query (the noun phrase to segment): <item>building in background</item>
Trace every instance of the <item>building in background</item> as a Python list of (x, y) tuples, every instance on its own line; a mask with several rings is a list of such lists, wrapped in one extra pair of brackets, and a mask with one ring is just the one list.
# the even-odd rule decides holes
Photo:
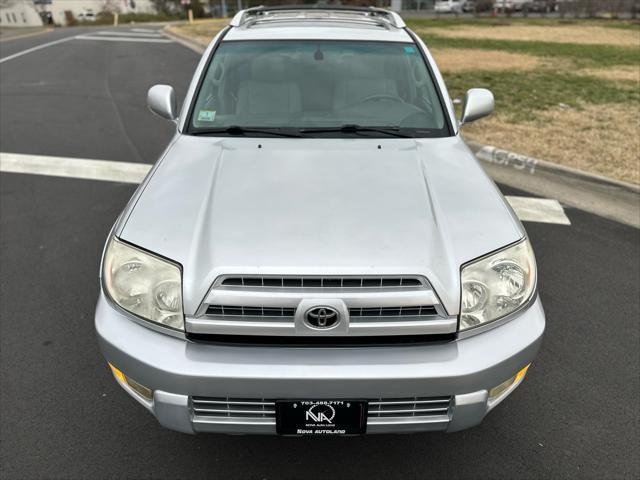
[(0, 26), (5, 27), (33, 27), (42, 26), (43, 22), (32, 0), (0, 0)]
[(48, 15), (56, 25), (66, 25), (69, 18), (80, 19), (95, 18), (100, 12), (107, 11), (112, 13), (127, 14), (135, 13), (146, 14), (153, 14), (157, 12), (153, 0), (34, 0), (25, 3), (37, 4), (36, 6), (43, 17)]

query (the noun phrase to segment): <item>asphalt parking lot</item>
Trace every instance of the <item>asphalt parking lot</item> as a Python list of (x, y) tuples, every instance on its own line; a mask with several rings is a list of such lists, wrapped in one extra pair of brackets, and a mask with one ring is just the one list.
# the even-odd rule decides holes
[[(461, 433), (341, 438), (295, 438), (209, 435), (190, 436), (165, 430), (115, 383), (99, 351), (93, 329), (93, 312), (98, 291), (98, 268), (102, 246), (114, 220), (135, 189), (135, 184), (2, 172), (0, 180), (0, 477), (8, 479), (55, 478), (396, 478), (640, 478), (640, 348), (640, 230), (575, 209), (564, 208), (572, 224), (525, 223), (537, 255), (540, 291), (548, 319), (544, 344), (523, 385), (476, 428)], [(198, 54), (163, 37), (155, 27), (117, 29), (66, 29), (0, 43), (0, 152), (153, 164), (172, 134), (172, 125), (149, 114), (144, 103), (147, 89), (155, 83), (172, 84), (182, 99), (198, 59)], [(530, 195), (501, 186), (505, 194)]]

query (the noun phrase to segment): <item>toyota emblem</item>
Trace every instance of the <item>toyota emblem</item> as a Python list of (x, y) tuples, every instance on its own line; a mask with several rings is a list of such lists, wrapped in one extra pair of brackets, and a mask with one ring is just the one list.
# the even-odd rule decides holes
[(307, 324), (313, 328), (322, 329), (327, 329), (335, 327), (339, 322), (340, 318), (339, 313), (336, 309), (326, 306), (318, 306), (308, 310), (305, 314), (305, 320)]

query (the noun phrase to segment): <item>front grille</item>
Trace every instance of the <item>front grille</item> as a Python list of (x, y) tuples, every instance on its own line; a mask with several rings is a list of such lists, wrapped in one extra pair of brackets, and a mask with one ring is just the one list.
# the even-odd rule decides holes
[(350, 317), (402, 317), (425, 316), (432, 316), (438, 314), (434, 306), (413, 306), (411, 307), (384, 307), (379, 308), (375, 307), (363, 308), (350, 308), (349, 313)]
[(224, 278), (220, 284), (224, 286), (258, 287), (273, 288), (388, 288), (411, 287), (420, 287), (425, 284), (419, 277), (369, 277), (347, 276), (325, 276), (321, 277), (307, 276), (302, 277), (290, 276), (236, 276)]
[(379, 399), (369, 401), (368, 418), (393, 417), (414, 417), (437, 416), (447, 415), (450, 405), (451, 397), (434, 397), (430, 398), (424, 397), (416, 397), (412, 398), (390, 399)]
[(275, 418), (275, 402), (261, 399), (218, 398), (200, 397), (192, 397), (192, 408), (194, 415), (198, 417), (217, 418)]
[[(405, 343), (409, 336), (416, 336), (410, 342), (438, 341), (449, 340), (457, 331), (457, 318), (447, 313), (432, 287), (424, 277), (417, 275), (360, 275), (306, 276), (234, 274), (218, 277), (195, 314), (186, 318), (186, 331), (194, 341), (207, 341), (239, 343), (252, 343), (259, 337), (269, 337), (256, 343), (265, 344), (302, 343), (319, 345), (331, 336), (330, 343), (348, 344)], [(346, 310), (338, 328), (331, 331), (315, 329), (305, 321), (303, 312), (326, 304), (331, 307)], [(300, 340), (297, 337), (316, 337)], [(285, 337), (295, 337), (288, 342)], [(350, 337), (337, 340), (339, 336)]]
[(295, 308), (268, 307), (240, 306), (214, 305), (209, 305), (206, 312), (207, 315), (225, 316), (234, 317), (274, 317), (293, 318), (295, 313)]
[[(207, 315), (238, 317), (274, 317), (293, 318), (295, 314), (295, 308), (277, 307), (243, 306), (209, 305), (206, 311)], [(438, 315), (434, 306), (406, 306), (404, 307), (379, 307), (357, 308), (350, 308), (349, 313), (350, 317), (404, 317), (429, 316)]]
[[(191, 397), (193, 415), (202, 419), (272, 419), (275, 424), (275, 400), (217, 397)], [(380, 398), (368, 400), (368, 419), (385, 418), (431, 417), (442, 417), (448, 415), (451, 401), (451, 397), (412, 397), (408, 398)]]

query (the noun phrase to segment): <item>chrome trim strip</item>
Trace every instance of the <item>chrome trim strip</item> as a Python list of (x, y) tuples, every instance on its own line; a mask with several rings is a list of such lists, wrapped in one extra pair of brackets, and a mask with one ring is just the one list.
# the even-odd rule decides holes
[[(348, 308), (355, 308), (413, 306), (433, 306), (438, 310), (439, 302), (433, 291), (417, 287), (411, 289), (386, 291), (381, 289), (365, 289), (354, 291), (343, 289), (328, 291), (309, 290), (304, 288), (293, 290), (285, 290), (281, 288), (261, 288), (253, 290), (243, 287), (216, 287), (209, 292), (204, 301), (205, 306), (212, 305), (241, 305), (247, 307), (296, 308), (301, 300), (305, 298), (320, 299), (332, 299), (339, 298), (343, 300)], [(201, 307), (198, 314), (203, 314)]]
[[(244, 335), (284, 336), (294, 336), (298, 333), (296, 329), (296, 324), (294, 320), (287, 322), (266, 322), (227, 320), (218, 320), (207, 318), (194, 318), (186, 317), (187, 332), (201, 334)], [(431, 319), (419, 321), (395, 321), (383, 322), (379, 321), (350, 323), (348, 329), (342, 336), (371, 336), (398, 335), (423, 335), (455, 333), (457, 326), (457, 321), (455, 317), (446, 319)], [(319, 331), (318, 335), (327, 335), (327, 332)]]
[(213, 404), (236, 405), (243, 405), (270, 406), (274, 406), (276, 402), (262, 401), (237, 401), (232, 399), (226, 400), (216, 400), (208, 399), (192, 398), (193, 405), (200, 404)]
[(444, 403), (449, 404), (451, 400), (451, 397), (445, 397), (447, 398), (439, 399), (415, 400), (408, 400), (386, 401), (372, 401), (368, 402), (369, 406), (388, 405), (416, 404)]
[[(447, 405), (447, 407), (435, 408), (424, 408), (402, 409), (393, 409), (385, 410), (387, 409), (370, 411), (369, 414), (378, 417), (383, 416), (389, 414), (414, 414), (417, 412), (447, 412), (449, 408)], [(410, 416), (416, 416), (415, 414)]]
[[(275, 415), (275, 410), (253, 410), (231, 409), (221, 409), (205, 408), (197, 406), (198, 407), (194, 406), (194, 411), (196, 414), (201, 413), (208, 413), (231, 414), (241, 414), (253, 416), (258, 417), (266, 415)], [(232, 416), (230, 415), (224, 415), (227, 416)]]
[(415, 424), (438, 423), (448, 424), (450, 420), (449, 415), (443, 415), (439, 416), (419, 416), (397, 417), (368, 417), (367, 426), (382, 425), (404, 425)]
[(216, 320), (208, 318), (192, 318), (186, 317), (186, 327), (188, 332), (202, 334), (214, 334), (245, 335), (249, 334), (254, 335), (295, 335), (295, 325), (293, 319), (289, 322), (264, 322), (228, 320)]
[(386, 335), (393, 334), (397, 331), (404, 335), (436, 334), (455, 333), (457, 326), (457, 319), (453, 318), (449, 319), (436, 319), (420, 321), (416, 321), (364, 322), (350, 323), (349, 330), (355, 335)]
[(275, 426), (276, 422), (274, 417), (258, 417), (254, 418), (248, 417), (214, 417), (198, 416), (194, 415), (193, 419), (193, 423), (215, 424), (228, 425), (245, 425), (249, 426), (254, 425), (270, 425)]

